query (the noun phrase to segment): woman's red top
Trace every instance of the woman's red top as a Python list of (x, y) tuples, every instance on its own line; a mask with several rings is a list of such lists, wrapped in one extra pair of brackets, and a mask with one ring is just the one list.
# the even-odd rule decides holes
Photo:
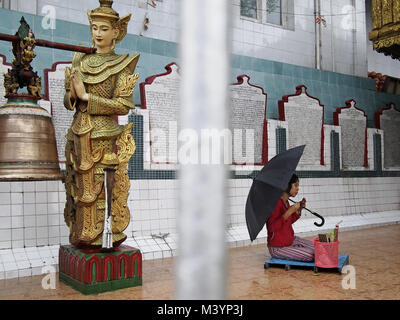
[(283, 199), (280, 199), (271, 215), (268, 219), (266, 223), (268, 234), (268, 244), (272, 246), (280, 247), (285, 246), (289, 246), (293, 243), (294, 239), (294, 232), (292, 226), (292, 224), (300, 218), (300, 215), (296, 212), (291, 215), (286, 221), (283, 216), (289, 207), (289, 203), (285, 203)]

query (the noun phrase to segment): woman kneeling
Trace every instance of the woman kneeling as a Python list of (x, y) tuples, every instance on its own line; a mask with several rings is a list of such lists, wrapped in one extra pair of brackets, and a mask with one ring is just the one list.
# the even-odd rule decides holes
[(305, 199), (290, 206), (288, 202), (289, 197), (295, 197), (299, 190), (299, 178), (294, 174), (289, 182), (287, 189), (282, 195), (271, 215), (266, 222), (268, 234), (268, 248), (270, 255), (274, 258), (289, 260), (305, 261), (309, 262), (314, 260), (314, 245), (312, 241), (295, 236), (293, 231), (292, 224), (298, 220), (301, 215), (301, 211), (305, 206), (306, 201)]

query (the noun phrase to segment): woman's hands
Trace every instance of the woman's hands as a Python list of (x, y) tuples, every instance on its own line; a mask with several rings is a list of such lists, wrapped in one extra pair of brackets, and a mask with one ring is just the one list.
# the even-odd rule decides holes
[(304, 197), (300, 202), (300, 211), (304, 208), (306, 207), (306, 200)]
[(291, 206), (288, 208), (289, 209), (285, 212), (284, 217), (286, 221), (292, 214), (296, 212), (300, 215), (303, 208), (305, 208), (306, 204), (306, 200), (304, 197), (300, 202), (296, 202)]
[(71, 73), (70, 80), (71, 85), (70, 87), (72, 99), (73, 98), (75, 99), (78, 98), (83, 101), (88, 101), (88, 95), (86, 91), (85, 87), (77, 71), (74, 68)]

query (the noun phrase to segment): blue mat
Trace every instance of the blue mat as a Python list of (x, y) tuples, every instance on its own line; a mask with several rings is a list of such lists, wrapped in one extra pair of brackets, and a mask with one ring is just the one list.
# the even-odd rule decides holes
[[(315, 263), (313, 262), (306, 262), (290, 260), (285, 260), (281, 259), (271, 258), (265, 262), (265, 266), (268, 267), (271, 265), (275, 264), (289, 266), (302, 266), (315, 267)], [(339, 254), (338, 260), (338, 264), (337, 269), (342, 269), (344, 265), (348, 264), (349, 259), (349, 255), (347, 254)]]

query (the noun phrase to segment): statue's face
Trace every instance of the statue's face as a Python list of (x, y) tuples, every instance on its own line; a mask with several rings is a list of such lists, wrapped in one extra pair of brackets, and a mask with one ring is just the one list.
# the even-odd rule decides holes
[(106, 21), (98, 20), (94, 20), (92, 23), (91, 28), (92, 36), (96, 45), (98, 49), (98, 51), (104, 51), (111, 50), (113, 39), (116, 39), (118, 35), (118, 29), (114, 28), (113, 27), (110, 22)]

